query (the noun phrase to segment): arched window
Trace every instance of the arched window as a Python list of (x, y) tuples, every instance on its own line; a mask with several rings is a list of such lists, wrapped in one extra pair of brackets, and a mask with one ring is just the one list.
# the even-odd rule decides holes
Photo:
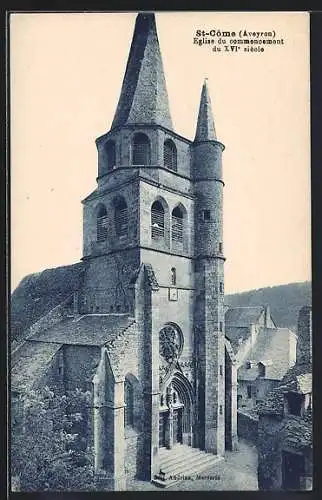
[(132, 165), (150, 165), (150, 140), (145, 134), (141, 133), (137, 133), (134, 137), (132, 147)]
[(105, 146), (105, 150), (107, 167), (107, 172), (112, 171), (116, 164), (116, 153), (115, 142), (111, 140), (110, 140), (106, 142)]
[(176, 147), (174, 143), (171, 139), (167, 139), (164, 143), (164, 166), (169, 169), (175, 171), (177, 171), (177, 154)]
[(172, 267), (174, 268), (171, 268), (171, 283), (172, 285), (176, 285), (176, 268)]
[(183, 244), (184, 222), (184, 215), (182, 210), (179, 206), (175, 208), (174, 208), (172, 212), (171, 228), (172, 230), (172, 245), (173, 249), (182, 249)]
[(108, 223), (107, 216), (107, 211), (105, 206), (101, 205), (98, 212), (97, 217), (97, 241), (99, 242), (103, 241), (107, 239), (108, 230), (107, 223)]
[(152, 206), (151, 209), (151, 233), (152, 239), (157, 239), (162, 238), (164, 237), (165, 227), (165, 216), (164, 209), (162, 205), (159, 201), (155, 201)]
[(116, 235), (120, 236), (124, 236), (127, 235), (128, 229), (128, 211), (126, 203), (124, 200), (125, 199), (121, 199), (116, 202), (115, 207), (115, 217), (114, 215), (115, 229)]
[(124, 414), (125, 426), (133, 426), (134, 422), (134, 392), (133, 387), (129, 380), (125, 378), (124, 387), (124, 397), (125, 405)]

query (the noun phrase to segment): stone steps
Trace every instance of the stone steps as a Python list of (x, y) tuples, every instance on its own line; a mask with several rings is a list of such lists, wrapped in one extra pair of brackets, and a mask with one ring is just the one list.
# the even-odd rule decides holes
[(163, 470), (167, 470), (172, 467), (176, 465), (176, 463), (181, 463), (186, 460), (186, 457), (190, 459), (194, 457), (200, 456), (201, 450), (196, 448), (192, 448), (188, 449), (184, 446), (180, 445), (180, 449), (178, 445), (177, 449), (169, 450), (165, 452), (159, 454), (159, 463)]
[(216, 464), (224, 458), (205, 452), (199, 449), (190, 447), (183, 445), (177, 445), (173, 450), (160, 450), (160, 469), (163, 474), (156, 474), (152, 482), (157, 486), (163, 488), (167, 488), (178, 482), (191, 478), (195, 478), (196, 475)]

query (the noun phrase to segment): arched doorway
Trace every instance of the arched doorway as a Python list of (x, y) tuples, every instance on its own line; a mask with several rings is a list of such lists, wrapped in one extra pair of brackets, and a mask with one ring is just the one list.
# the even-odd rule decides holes
[(180, 372), (176, 372), (171, 378), (162, 393), (160, 399), (159, 428), (159, 446), (162, 447), (170, 448), (179, 443), (192, 446), (192, 425), (193, 407), (192, 388), (190, 382)]

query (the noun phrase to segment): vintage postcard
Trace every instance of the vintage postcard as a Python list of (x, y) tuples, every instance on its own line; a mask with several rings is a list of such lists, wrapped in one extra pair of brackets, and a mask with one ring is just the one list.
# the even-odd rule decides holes
[(11, 210), (11, 420), (10, 424), (11, 486), (13, 492), (77, 491), (312, 490), (312, 334), (310, 220), (310, 131), (309, 14), (305, 12), (190, 12), (19, 12), (10, 14)]

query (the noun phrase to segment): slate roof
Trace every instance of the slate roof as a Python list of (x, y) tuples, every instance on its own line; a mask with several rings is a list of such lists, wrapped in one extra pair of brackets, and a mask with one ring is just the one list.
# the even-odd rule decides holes
[(11, 390), (21, 392), (31, 390), (35, 382), (39, 382), (41, 378), (44, 374), (50, 362), (61, 347), (61, 344), (56, 343), (25, 341), (12, 355), (11, 360)]
[[(287, 372), (278, 386), (269, 392), (265, 400), (258, 404), (258, 411), (260, 415), (263, 414), (280, 416), (284, 416), (284, 394), (290, 391), (301, 393), (308, 393), (312, 391), (312, 367), (309, 365), (296, 365), (287, 371)], [(311, 422), (311, 416), (309, 412), (306, 416), (306, 421)]]
[[(289, 352), (289, 342), (290, 336), (296, 335), (291, 330), (284, 328), (260, 328), (256, 340), (247, 355), (247, 358), (256, 363), (261, 362), (266, 366), (265, 375), (265, 379), (281, 380), (284, 376), (290, 367)], [(238, 378), (245, 380), (254, 380), (258, 374), (258, 370), (257, 366), (247, 369), (243, 364), (238, 371)]]
[(282, 427), (281, 432), (281, 439), (290, 447), (299, 448), (299, 449), (303, 448), (312, 447), (313, 440), (312, 439), (313, 428), (312, 425), (312, 414), (308, 413), (305, 418), (300, 419), (296, 417), (290, 416), (286, 419)]
[(10, 333), (12, 339), (21, 340), (24, 333), (29, 327), (43, 317), (54, 308), (72, 296), (74, 292), (82, 287), (85, 266), (83, 262), (75, 264), (49, 269), (26, 276), (20, 283), (18, 287), (13, 291), (11, 298), (11, 308), (10, 312), (11, 316)]
[(172, 130), (172, 122), (169, 109), (168, 96), (165, 79), (161, 54), (158, 39), (154, 13), (140, 13), (137, 17), (131, 46), (124, 77), (120, 96), (117, 108), (111, 128), (128, 124), (157, 124)]
[(232, 307), (227, 310), (225, 314), (225, 326), (242, 327), (248, 327), (252, 324), (256, 324), (261, 314), (264, 312), (265, 308), (264, 306), (251, 306), (247, 307)]
[(195, 137), (195, 141), (201, 141), (216, 140), (216, 134), (213, 117), (212, 110), (211, 102), (208, 89), (207, 80), (205, 78), (202, 89), (198, 118), (196, 132)]
[(250, 335), (250, 330), (249, 326), (247, 327), (240, 327), (230, 326), (226, 324), (225, 329), (225, 333), (228, 338), (229, 339), (235, 353), (237, 353), (240, 346), (240, 343), (243, 343)]
[(108, 342), (113, 340), (122, 332), (135, 322), (134, 318), (130, 317), (125, 314), (91, 314), (73, 318), (68, 318), (48, 329), (34, 335), (29, 339), (41, 342), (50, 342), (54, 343), (78, 345), (97, 346), (103, 346)]

